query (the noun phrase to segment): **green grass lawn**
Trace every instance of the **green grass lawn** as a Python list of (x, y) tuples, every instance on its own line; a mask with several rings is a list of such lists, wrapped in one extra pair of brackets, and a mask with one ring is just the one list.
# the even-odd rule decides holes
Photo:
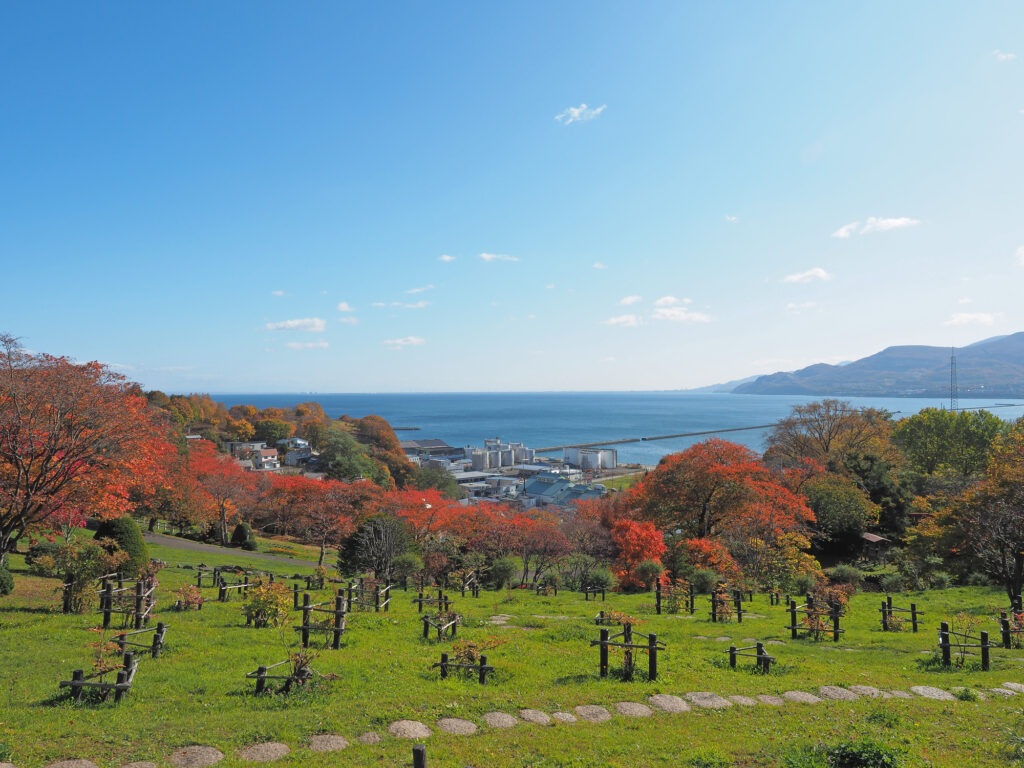
[[(989, 617), (1006, 599), (997, 589), (963, 588), (899, 597), (897, 606), (913, 600), (927, 613), (921, 633), (881, 633), (877, 618), (879, 594), (857, 594), (844, 624), (849, 630), (840, 643), (789, 640), (784, 610), (758, 594), (749, 609), (763, 616), (725, 625), (708, 622), (706, 597), (699, 600), (697, 617), (654, 615), (652, 595), (610, 595), (603, 606), (571, 592), (548, 598), (528, 592), (485, 592), (478, 599), (454, 597), (456, 609), (467, 617), (459, 635), (468, 639), (495, 636), (506, 641), (488, 654), (497, 671), (485, 687), (464, 679), (441, 680), (429, 667), (449, 645), (423, 640), (411, 593), (396, 590), (390, 614), (352, 613), (341, 651), (325, 650), (313, 665), (319, 672), (336, 676), (296, 695), (255, 698), (245, 672), (283, 659), (298, 632), (245, 628), (239, 602), (206, 604), (201, 612), (172, 613), (170, 590), (194, 581), (194, 572), (173, 567), (161, 571), (157, 617), (170, 626), (162, 659), (143, 658), (131, 696), (120, 705), (74, 706), (58, 696), (57, 683), (77, 668), (89, 669), (97, 615), (60, 616), (56, 581), (27, 576), (20, 558), (13, 557), (16, 592), (0, 602), (0, 742), (10, 746), (13, 762), (23, 768), (73, 756), (94, 759), (104, 768), (139, 759), (163, 763), (173, 748), (192, 743), (215, 745), (228, 755), (222, 766), (242, 765), (234, 755), (239, 748), (260, 740), (283, 740), (293, 748), (279, 766), (408, 765), (411, 743), (387, 737), (375, 747), (355, 744), (342, 752), (319, 756), (301, 747), (311, 734), (334, 731), (350, 739), (404, 717), (432, 724), (448, 715), (480, 722), (484, 712), (532, 707), (550, 712), (583, 705), (645, 700), (649, 694), (712, 691), (725, 695), (811, 691), (824, 684), (863, 684), (895, 689), (917, 685), (991, 687), (1006, 681), (1024, 681), (1024, 651), (993, 651), (993, 671), (941, 671), (928, 663), (938, 620), (959, 609)], [(603, 766), (627, 768), (685, 764), (696, 749), (728, 759), (720, 765), (781, 765), (782, 756), (798, 745), (872, 735), (907, 751), (912, 766), (1006, 766), (1005, 731), (1019, 725), (1023, 697), (983, 701), (873, 700), (705, 711), (549, 727), (528, 725), (461, 738), (437, 732), (429, 741), (430, 766)], [(598, 651), (587, 644), (599, 635), (591, 617), (602, 607), (622, 609), (642, 619), (639, 632), (655, 631), (668, 647), (660, 659), (659, 680), (628, 682), (597, 677)], [(768, 677), (726, 666), (723, 643), (697, 636), (785, 640), (771, 649), (780, 663)], [(175, 565), (245, 562), (245, 553), (235, 550), (217, 556), (153, 546), (150, 554)], [(506, 627), (487, 625), (487, 619), (498, 612), (515, 616)], [(280, 575), (294, 570), (273, 566)]]

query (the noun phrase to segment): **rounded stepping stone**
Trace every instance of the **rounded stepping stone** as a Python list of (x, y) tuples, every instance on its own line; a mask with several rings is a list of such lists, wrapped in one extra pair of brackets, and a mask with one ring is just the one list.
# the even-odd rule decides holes
[(49, 763), (45, 768), (99, 768), (93, 761), (79, 758), (73, 758)]
[(710, 639), (706, 636), (702, 635), (695, 635), (693, 639), (702, 640), (706, 640)]
[(168, 761), (176, 768), (204, 768), (220, 762), (224, 757), (223, 753), (213, 747), (198, 745), (192, 745), (175, 750), (171, 755)]
[(437, 727), (444, 732), (456, 735), (472, 735), (476, 733), (478, 729), (477, 725), (470, 721), (458, 718), (443, 718), (437, 722)]
[(744, 706), (755, 706), (759, 703), (757, 700), (743, 695), (732, 695), (727, 698), (736, 704)]
[(770, 694), (760, 694), (755, 697), (762, 703), (774, 706), (780, 706), (784, 704), (784, 700), (778, 696)]
[(655, 694), (648, 697), (649, 703), (654, 707), (665, 712), (672, 713), (682, 713), (690, 711), (690, 707), (688, 703), (681, 698), (677, 696), (666, 694)]
[(820, 698), (810, 693), (802, 691), (787, 691), (782, 694), (783, 699), (791, 702), (809, 704), (816, 704), (822, 701)]
[(339, 751), (348, 747), (349, 743), (344, 737), (334, 734), (318, 734), (311, 737), (309, 741), (309, 747), (311, 751), (321, 753)]
[(0, 762), (0, 768), (16, 768), (16, 767), (13, 763), (5, 762)]
[(726, 708), (732, 706), (732, 702), (712, 692), (691, 692), (684, 695), (690, 703), (702, 708), (719, 709)]
[(382, 741), (382, 737), (378, 733), (370, 731), (362, 734), (357, 739), (358, 742), (364, 745), (372, 745), (380, 743)]
[(547, 713), (534, 709), (521, 709), (519, 712), (519, 718), (526, 722), (541, 725), (547, 725), (551, 723), (552, 719)]
[(389, 734), (396, 738), (413, 739), (422, 739), (429, 738), (433, 732), (422, 722), (409, 720), (400, 720), (390, 724), (388, 728)]
[(1024, 692), (1024, 684), (1013, 682), (1006, 682), (1002, 684), (1003, 687), (1020, 693)]
[(783, 641), (775, 640), (769, 640), (764, 643), (765, 645), (780, 646), (784, 646), (787, 644)]
[(988, 690), (993, 694), (1003, 697), (1011, 697), (1017, 695), (1016, 692), (1009, 689), (1003, 688), (993, 688)]
[(519, 721), (513, 716), (503, 712), (489, 712), (483, 715), (483, 719), (487, 725), (493, 728), (511, 728), (517, 725)]
[(581, 719), (588, 722), (597, 723), (605, 722), (611, 719), (611, 715), (608, 710), (603, 707), (594, 705), (581, 705), (574, 708), (576, 715)]
[(645, 704), (634, 702), (617, 702), (614, 705), (616, 711), (621, 715), (631, 717), (648, 717), (653, 714), (653, 710)]
[(747, 643), (756, 643), (758, 639), (754, 638), (741, 638), (740, 642)]
[(911, 686), (910, 690), (912, 693), (925, 698), (944, 701), (954, 701), (957, 699), (951, 693), (939, 688), (931, 686)]
[(552, 713), (552, 719), (557, 722), (568, 723), (573, 723), (577, 721), (576, 716), (570, 713), (557, 711)]
[(239, 751), (238, 756), (240, 759), (252, 762), (261, 763), (270, 762), (281, 758), (290, 753), (290, 748), (285, 744), (277, 742), (265, 742), (251, 745)]
[(818, 688), (821, 697), (830, 700), (853, 701), (859, 699), (858, 695), (850, 690), (839, 686), (825, 685)]
[[(135, 761), (122, 765), (121, 768), (157, 768), (157, 764), (149, 761)], [(0, 768), (3, 768), (4, 764), (0, 764)]]
[(849, 690), (859, 695), (871, 698), (890, 698), (891, 695), (875, 687), (862, 685), (849, 685)]
[(720, 636), (713, 639), (717, 642), (730, 642), (732, 638), (728, 636)]
[(890, 695), (895, 698), (904, 699), (909, 699), (913, 698), (912, 694), (906, 691), (895, 689), (890, 691)]

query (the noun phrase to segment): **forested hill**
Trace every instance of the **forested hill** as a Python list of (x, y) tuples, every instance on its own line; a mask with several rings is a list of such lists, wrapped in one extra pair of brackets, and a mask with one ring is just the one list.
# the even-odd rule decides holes
[[(817, 364), (792, 372), (780, 372), (760, 377), (731, 389), (735, 394), (796, 394), (840, 396), (948, 396), (950, 384), (950, 347), (912, 346), (890, 347), (871, 356), (842, 365)], [(1024, 332), (984, 340), (956, 350), (959, 393), (961, 397), (1024, 397)]]

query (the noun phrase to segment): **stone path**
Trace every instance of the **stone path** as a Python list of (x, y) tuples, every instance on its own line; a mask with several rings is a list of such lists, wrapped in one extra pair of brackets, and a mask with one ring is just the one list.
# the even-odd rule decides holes
[[(697, 709), (720, 710), (738, 706), (743, 708), (763, 705), (779, 707), (788, 703), (816, 705), (834, 701), (855, 701), (861, 698), (878, 699), (908, 699), (921, 698), (946, 702), (956, 702), (958, 688), (947, 690), (932, 686), (911, 686), (909, 690), (886, 690), (866, 685), (821, 685), (816, 692), (793, 690), (780, 694), (736, 695), (725, 696), (707, 691), (689, 692), (680, 696), (661, 693), (649, 696), (646, 703), (631, 701), (616, 702), (609, 708), (596, 705), (577, 705), (573, 712), (559, 711), (549, 713), (535, 709), (519, 709), (515, 715), (499, 711), (487, 712), (480, 718), (489, 729), (507, 729), (519, 727), (564, 727), (580, 721), (597, 724), (609, 722), (616, 715), (620, 718), (645, 718), (684, 714)], [(225, 754), (212, 746), (192, 745), (176, 749), (166, 760), (174, 768), (206, 768), (222, 761)], [(292, 752), (290, 746), (277, 742), (261, 742), (244, 747), (235, 754), (241, 762), (262, 763), (276, 761)], [(433, 732), (428, 724), (413, 720), (397, 720), (388, 726), (387, 731), (391, 738), (421, 740), (430, 738)], [(345, 737), (337, 734), (316, 734), (309, 737), (307, 747), (312, 752), (324, 753), (346, 749), (351, 745)], [(446, 734), (469, 737), (480, 732), (480, 725), (470, 720), (450, 717), (437, 720), (435, 727)], [(999, 687), (973, 690), (979, 702), (1024, 695), (1024, 683), (1006, 682)], [(45, 768), (97, 768), (95, 763), (87, 759), (70, 758), (48, 764)], [(382, 740), (381, 734), (371, 731), (357, 737), (356, 741), (363, 745), (379, 744)], [(157, 768), (155, 763), (142, 761), (125, 764), (120, 768)], [(0, 768), (16, 768), (14, 764), (0, 762)]]

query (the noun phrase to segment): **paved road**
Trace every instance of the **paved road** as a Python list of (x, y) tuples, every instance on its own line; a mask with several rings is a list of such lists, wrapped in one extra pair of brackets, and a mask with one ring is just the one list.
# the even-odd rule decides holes
[(222, 555), (230, 555), (237, 552), (240, 559), (254, 559), (286, 565), (295, 566), (316, 566), (315, 562), (262, 553), (241, 551), (181, 538), (169, 536), (162, 534), (144, 531), (143, 535), (146, 541), (152, 543), (171, 548)]

